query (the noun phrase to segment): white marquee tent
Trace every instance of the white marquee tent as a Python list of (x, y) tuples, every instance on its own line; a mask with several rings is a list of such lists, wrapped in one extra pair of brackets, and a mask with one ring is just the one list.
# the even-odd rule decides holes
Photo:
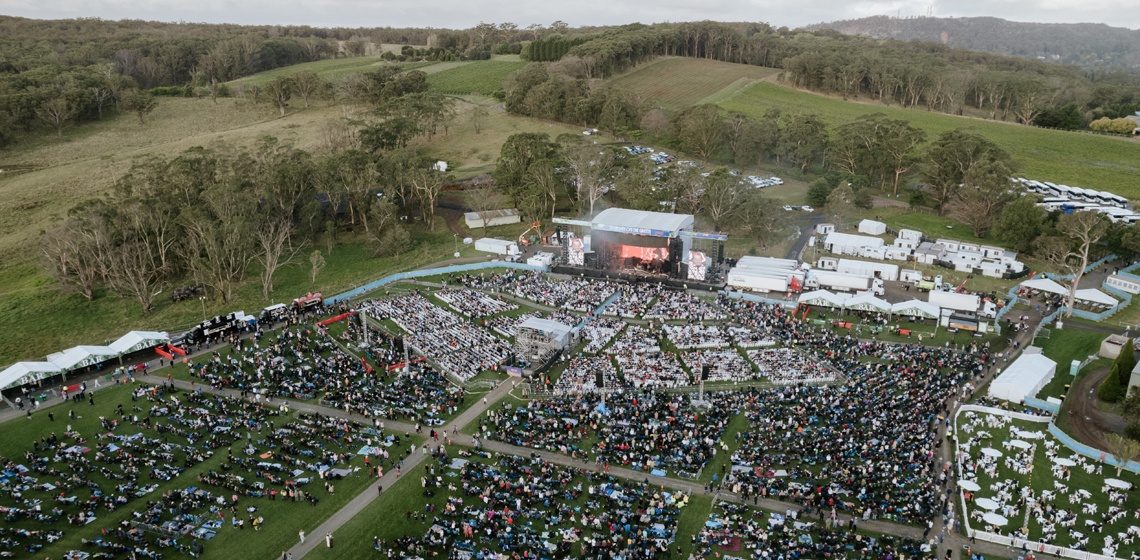
[(143, 331), (131, 331), (109, 345), (118, 355), (124, 355), (154, 347), (169, 341), (169, 336), (166, 332)]
[(1070, 291), (1065, 287), (1051, 279), (1043, 278), (1036, 278), (1021, 283), (1020, 286), (1036, 290), (1052, 293), (1067, 295)]
[(802, 293), (798, 299), (798, 304), (803, 304), (821, 307), (826, 307), (839, 308), (844, 307), (845, 303), (848, 299), (848, 296), (836, 294), (826, 290), (814, 290), (816, 291)]
[(61, 373), (60, 368), (50, 362), (19, 362), (7, 368), (0, 373), (0, 389), (6, 389), (30, 383)]
[(845, 306), (847, 309), (887, 313), (891, 312), (892, 307), (890, 303), (876, 297), (872, 293), (863, 292), (851, 297), (846, 301)]
[(1116, 299), (1096, 289), (1079, 289), (1075, 291), (1075, 299), (1081, 301), (1103, 305), (1111, 307), (1120, 303)]
[(1024, 353), (1015, 361), (991, 383), (988, 393), (991, 396), (1013, 402), (1020, 402), (1027, 397), (1033, 397), (1041, 389), (1050, 382), (1056, 371), (1056, 362), (1039, 353)]
[(97, 364), (109, 360), (117, 358), (119, 354), (112, 348), (108, 346), (88, 346), (80, 345), (61, 352), (58, 352), (47, 356), (47, 361), (53, 363), (63, 371), (69, 371)]
[(916, 317), (920, 317), (932, 319), (940, 317), (940, 308), (928, 302), (916, 299), (906, 301), (896, 303), (891, 306), (891, 310), (894, 314)]

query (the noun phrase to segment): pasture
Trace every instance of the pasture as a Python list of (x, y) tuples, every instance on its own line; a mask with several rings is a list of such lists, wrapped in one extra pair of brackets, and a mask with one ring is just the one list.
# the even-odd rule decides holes
[(526, 62), (520, 61), (511, 61), (489, 60), (462, 64), (439, 72), (429, 74), (428, 81), (431, 91), (452, 94), (474, 94), (491, 95), (498, 91), (503, 89), (503, 83), (508, 75), (525, 66)]
[(1011, 154), (1020, 165), (1019, 175), (1078, 187), (1109, 191), (1131, 199), (1140, 199), (1140, 184), (1135, 180), (1140, 174), (1140, 165), (1135, 156), (1140, 147), (1137, 141), (1088, 133), (1051, 130), (995, 121), (955, 116), (918, 109), (908, 109), (871, 103), (852, 102), (796, 90), (771, 83), (764, 82), (754, 84), (718, 104), (727, 111), (738, 111), (757, 117), (772, 109), (778, 109), (786, 113), (816, 113), (832, 127), (848, 123), (863, 115), (882, 113), (892, 118), (908, 120), (916, 127), (926, 131), (930, 140), (945, 132), (960, 128), (966, 128), (991, 140)]
[(774, 69), (701, 59), (681, 58), (662, 58), (638, 67), (633, 71), (614, 79), (610, 83), (615, 87), (629, 92), (665, 107), (674, 109), (715, 101), (723, 90), (738, 91), (778, 71)]

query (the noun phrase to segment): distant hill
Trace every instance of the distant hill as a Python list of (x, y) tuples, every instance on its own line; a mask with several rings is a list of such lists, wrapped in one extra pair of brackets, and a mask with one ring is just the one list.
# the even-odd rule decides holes
[(1054, 24), (1015, 22), (991, 17), (959, 18), (918, 17), (902, 19), (885, 16), (874, 16), (855, 20), (845, 20), (808, 26), (812, 30), (831, 29), (847, 35), (855, 35), (902, 40), (919, 40), (943, 43), (951, 47), (1076, 65), (1088, 69), (1121, 70), (1140, 75), (1140, 31), (1094, 23)]

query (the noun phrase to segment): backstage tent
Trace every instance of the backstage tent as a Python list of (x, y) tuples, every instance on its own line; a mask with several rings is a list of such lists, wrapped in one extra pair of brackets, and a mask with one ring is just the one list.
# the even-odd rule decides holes
[(0, 389), (6, 389), (34, 382), (62, 372), (60, 368), (50, 362), (19, 362), (7, 368), (0, 373)]
[(887, 313), (891, 312), (891, 303), (878, 298), (872, 294), (867, 292), (863, 292), (851, 297), (846, 301), (845, 306), (848, 309), (863, 311), (882, 312)]
[(144, 331), (132, 331), (127, 333), (114, 342), (109, 345), (120, 356), (155, 347), (168, 342), (170, 338), (168, 334), (164, 332)]
[(1110, 307), (1117, 305), (1119, 302), (1114, 298), (1096, 289), (1079, 289), (1075, 291), (1075, 299), (1081, 301), (1098, 304)]
[(988, 393), (991, 396), (1013, 402), (1020, 402), (1027, 397), (1032, 397), (1052, 379), (1056, 371), (1056, 362), (1038, 353), (1034, 354), (1024, 353), (991, 383)]
[(1046, 292), (1058, 294), (1067, 295), (1070, 291), (1065, 287), (1053, 280), (1045, 278), (1037, 278), (1020, 283), (1020, 286), (1023, 287)]
[(108, 346), (90, 346), (80, 345), (64, 351), (51, 354), (47, 356), (47, 361), (52, 363), (59, 367), (61, 371), (69, 371), (95, 365), (118, 357), (119, 355), (114, 349)]
[(801, 294), (798, 299), (798, 304), (804, 304), (813, 306), (839, 308), (843, 307), (849, 296), (839, 295), (826, 290), (815, 290), (817, 291), (808, 292)]
[(915, 299), (896, 303), (891, 306), (891, 311), (896, 314), (901, 315), (933, 319), (939, 317), (940, 311), (939, 307), (922, 300)]

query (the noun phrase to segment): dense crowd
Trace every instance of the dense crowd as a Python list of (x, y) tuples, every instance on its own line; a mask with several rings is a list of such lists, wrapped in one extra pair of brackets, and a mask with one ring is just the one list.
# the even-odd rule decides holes
[(518, 305), (500, 297), (492, 297), (482, 292), (469, 289), (444, 289), (434, 293), (435, 297), (447, 303), (452, 309), (465, 316), (472, 318), (476, 318), (493, 315), (518, 308)]
[(448, 372), (463, 380), (467, 380), (483, 371), (496, 368), (510, 356), (512, 349), (507, 343), (492, 335), (488, 331), (462, 319), (442, 308), (433, 304), (418, 293), (371, 301), (363, 306), (368, 314), (381, 320), (390, 319), (407, 333), (406, 342), (419, 352), (435, 360)]
[(434, 557), (442, 553), (453, 559), (486, 558), (539, 558), (600, 557), (636, 560), (664, 557), (675, 537), (680, 510), (686, 505), (689, 497), (640, 483), (619, 480), (611, 476), (549, 463), (537, 458), (462, 452), (453, 459), (441, 454), (420, 482), (425, 496), (443, 495), (442, 506), (428, 505), (426, 514), (406, 510), (405, 518), (420, 520), (425, 527), (423, 535), (406, 535), (391, 542), (374, 542), (374, 548), (389, 558)]
[[(505, 405), (491, 411), (479, 425), (484, 436), (511, 444), (548, 450), (645, 471), (661, 470), (682, 476), (695, 477), (715, 453), (733, 407), (743, 403), (738, 394), (714, 393), (706, 396), (713, 400), (713, 406), (706, 412), (693, 411), (694, 395), (641, 391), (628, 391), (604, 396), (591, 393), (534, 401), (524, 406)], [(597, 440), (591, 449), (579, 449), (577, 445), (592, 438)]]

